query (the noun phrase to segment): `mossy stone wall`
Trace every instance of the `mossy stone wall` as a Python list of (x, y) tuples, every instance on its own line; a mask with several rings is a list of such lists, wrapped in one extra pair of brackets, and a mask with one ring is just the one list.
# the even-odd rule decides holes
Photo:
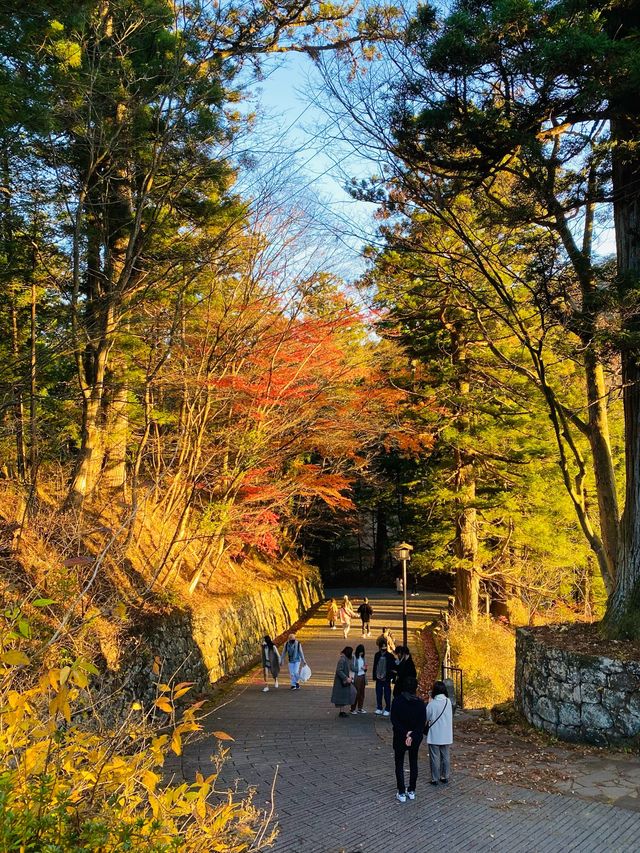
[(519, 628), (516, 633), (515, 705), (532, 725), (564, 740), (589, 742), (603, 745), (622, 741), (640, 736), (640, 661), (623, 661), (573, 652), (547, 645), (534, 628)]
[(189, 697), (207, 692), (210, 686), (224, 676), (236, 673), (255, 660), (260, 655), (260, 643), (264, 634), (276, 637), (286, 631), (323, 597), (322, 583), (318, 575), (311, 569), (308, 575), (270, 584), (256, 582), (235, 596), (203, 596), (189, 609), (177, 609), (164, 616), (152, 619), (142, 626), (138, 635), (131, 637), (131, 652), (125, 654), (118, 671), (105, 673), (102, 688), (116, 695), (120, 711), (125, 710), (134, 700), (149, 704), (156, 698), (156, 683), (194, 682)]

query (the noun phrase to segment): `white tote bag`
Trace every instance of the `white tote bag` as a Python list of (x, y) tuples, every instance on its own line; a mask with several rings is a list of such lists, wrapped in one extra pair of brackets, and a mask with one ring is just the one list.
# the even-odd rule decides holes
[(311, 678), (312, 672), (308, 664), (304, 664), (301, 668), (299, 673), (298, 680), (303, 683), (307, 682)]

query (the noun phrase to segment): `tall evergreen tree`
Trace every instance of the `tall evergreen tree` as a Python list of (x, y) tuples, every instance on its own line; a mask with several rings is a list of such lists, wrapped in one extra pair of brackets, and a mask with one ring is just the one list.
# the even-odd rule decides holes
[[(635, 219), (638, 202), (637, 160), (638, 6), (634, 2), (594, 3), (579, 2), (537, 3), (469, 2), (463, 1), (440, 13), (432, 6), (421, 6), (407, 29), (405, 47), (392, 55), (393, 73), (381, 88), (386, 122), (392, 127), (389, 136), (373, 127), (375, 138), (391, 152), (390, 171), (406, 195), (446, 218), (450, 201), (463, 191), (481, 202), (484, 216), (513, 229), (535, 225), (550, 235), (557, 247), (556, 257), (571, 271), (571, 285), (556, 297), (564, 300), (567, 337), (579, 336), (587, 397), (585, 422), (562, 411), (549, 395), (549, 412), (562, 438), (569, 425), (588, 436), (598, 498), (599, 530), (588, 524), (580, 498), (566, 482), (584, 531), (597, 552), (604, 579), (612, 590), (607, 624), (612, 631), (636, 633), (640, 572), (638, 537), (640, 533), (638, 461), (640, 450), (636, 425), (640, 414), (637, 379), (638, 347), (636, 299), (638, 243)], [(612, 344), (622, 363), (621, 387), (625, 416), (625, 502), (621, 517), (618, 508), (618, 489), (607, 412), (610, 389), (606, 377)], [(594, 226), (605, 205), (612, 209), (617, 241), (617, 274), (614, 281), (604, 273), (594, 250)], [(480, 247), (471, 233), (468, 246), (491, 272), (498, 252)], [(366, 112), (355, 119), (370, 132)], [(549, 322), (557, 322), (557, 312), (552, 304)], [(373, 99), (369, 90), (363, 97), (370, 108)], [(583, 464), (572, 448), (578, 467)]]

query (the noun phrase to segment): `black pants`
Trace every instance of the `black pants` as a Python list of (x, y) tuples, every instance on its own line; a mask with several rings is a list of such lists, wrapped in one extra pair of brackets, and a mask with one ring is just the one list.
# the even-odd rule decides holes
[(418, 774), (418, 751), (419, 745), (413, 744), (410, 748), (403, 744), (394, 744), (395, 768), (398, 793), (405, 793), (404, 768), (404, 758), (405, 752), (408, 752), (409, 758), (409, 781), (408, 790), (415, 792)]

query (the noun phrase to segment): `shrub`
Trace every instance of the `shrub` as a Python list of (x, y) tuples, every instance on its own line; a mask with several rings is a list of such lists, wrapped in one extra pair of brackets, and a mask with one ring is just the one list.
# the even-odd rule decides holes
[(206, 778), (198, 773), (193, 783), (169, 784), (161, 774), (168, 753), (181, 754), (183, 742), (203, 728), (197, 718), (198, 702), (177, 718), (174, 702), (190, 689), (188, 684), (160, 685), (154, 708), (146, 712), (134, 702), (128, 716), (119, 725), (101, 731), (90, 708), (89, 680), (97, 671), (90, 662), (79, 659), (65, 665), (37, 670), (23, 648), (29, 649), (30, 632), (21, 614), (5, 612), (0, 641), (0, 850), (57, 853), (144, 851), (163, 853), (180, 850), (184, 853), (206, 850), (233, 853), (262, 848), (274, 838), (250, 798), (236, 799), (232, 793), (213, 790), (225, 752), (219, 742), (230, 738), (222, 732), (215, 732), (217, 754), (212, 760), (212, 772)]
[(465, 707), (487, 707), (512, 698), (515, 663), (515, 635), (513, 630), (486, 617), (480, 617), (475, 628), (469, 620), (453, 616), (450, 620), (449, 636), (453, 662), (463, 670)]

